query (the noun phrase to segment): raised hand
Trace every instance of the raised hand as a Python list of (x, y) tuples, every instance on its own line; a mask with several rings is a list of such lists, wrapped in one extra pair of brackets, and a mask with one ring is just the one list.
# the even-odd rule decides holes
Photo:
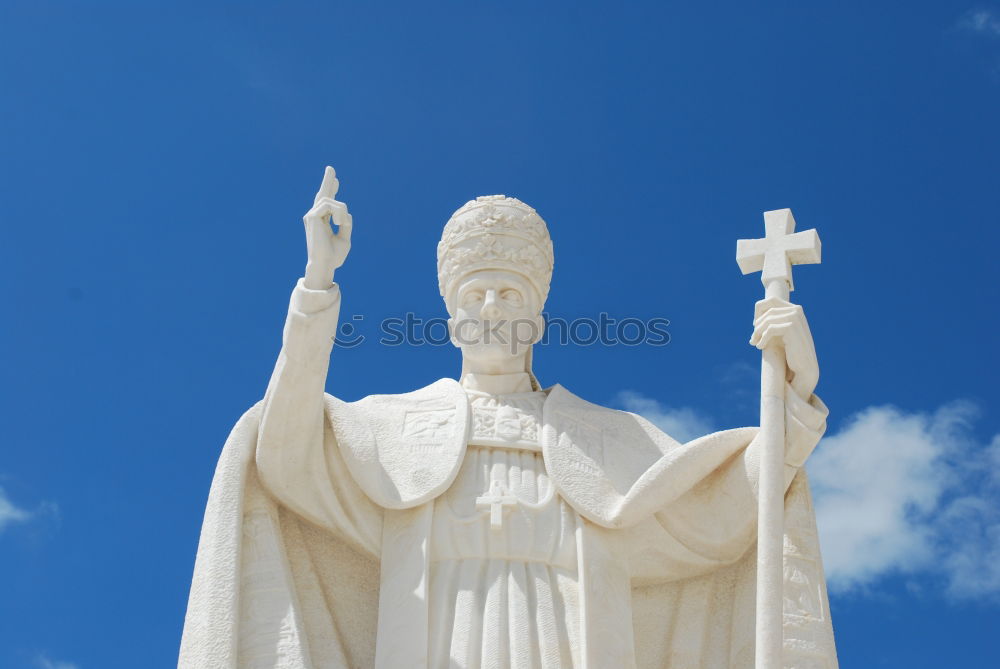
[(790, 382), (794, 390), (804, 399), (809, 399), (819, 379), (819, 368), (812, 336), (802, 307), (777, 298), (769, 298), (757, 302), (755, 307), (754, 331), (749, 343), (762, 350), (773, 342), (779, 342), (784, 347), (788, 369), (792, 376)]
[[(314, 290), (324, 290), (331, 286), (334, 270), (343, 264), (349, 252), (351, 243), (352, 219), (345, 204), (334, 199), (340, 184), (332, 167), (327, 166), (322, 183), (315, 197), (314, 205), (303, 217), (306, 232), (307, 250), (307, 262), (304, 280), (305, 287)], [(338, 227), (335, 233), (331, 226), (331, 220)]]

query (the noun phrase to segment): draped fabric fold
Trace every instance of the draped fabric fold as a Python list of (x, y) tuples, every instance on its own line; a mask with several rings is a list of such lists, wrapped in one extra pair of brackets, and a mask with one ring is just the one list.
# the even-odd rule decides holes
[[(700, 576), (673, 582), (635, 585), (632, 589), (633, 620), (636, 638), (637, 666), (650, 669), (687, 669), (706, 668), (753, 669), (756, 569), (756, 550), (755, 546), (735, 563)], [(807, 476), (804, 471), (796, 476), (786, 495), (784, 608), (785, 666), (806, 669), (836, 669), (838, 665), (826, 586)]]
[(280, 505), (260, 485), (254, 460), (260, 408), (259, 404), (242, 416), (225, 444), (214, 476), (202, 528), (179, 655), (178, 669), (343, 669), (374, 666), (379, 569), (376, 561), (351, 548), (345, 541), (306, 521)]

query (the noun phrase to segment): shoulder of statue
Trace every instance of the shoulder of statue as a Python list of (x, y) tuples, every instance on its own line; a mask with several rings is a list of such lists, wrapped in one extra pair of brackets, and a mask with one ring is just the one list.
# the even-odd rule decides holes
[[(626, 411), (612, 408), (588, 401), (576, 395), (561, 385), (557, 384), (549, 389), (544, 411), (545, 437), (555, 445), (561, 439), (564, 445), (573, 446), (585, 452), (602, 455), (612, 448), (616, 456), (614, 460), (620, 462), (627, 461), (633, 463), (637, 474), (645, 469), (667, 452), (681, 444), (642, 416)], [(609, 460), (598, 456), (597, 464), (606, 464)]]
[(427, 501), (445, 490), (457, 472), (466, 444), (468, 420), (468, 402), (465, 392), (455, 379), (440, 379), (432, 384), (408, 393), (371, 395), (354, 402), (344, 402), (327, 394), (327, 411), (337, 444), (354, 478), (373, 501), (387, 508), (408, 508)]
[[(605, 527), (622, 527), (634, 524), (659, 509), (662, 495), (648, 493), (654, 488), (677, 489), (678, 494), (687, 486), (702, 478), (749, 440), (751, 435), (737, 431), (719, 432), (682, 444), (641, 416), (588, 402), (558, 385), (551, 388), (543, 412), (542, 444), (547, 470), (563, 496), (585, 517)], [(660, 481), (667, 470), (671, 472), (669, 486)]]

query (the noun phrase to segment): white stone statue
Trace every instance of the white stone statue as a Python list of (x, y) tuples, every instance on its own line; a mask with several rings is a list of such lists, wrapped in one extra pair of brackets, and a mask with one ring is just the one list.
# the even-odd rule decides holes
[[(180, 654), (181, 669), (429, 668), (751, 668), (754, 661), (758, 427), (737, 428), (680, 443), (639, 416), (589, 403), (558, 384), (542, 390), (531, 370), (531, 343), (541, 336), (541, 317), (554, 262), (547, 226), (533, 209), (512, 197), (488, 196), (465, 203), (448, 221), (437, 250), (439, 287), (462, 358), (460, 379), (445, 378), (408, 394), (371, 396), (349, 404), (323, 393), (342, 295), (331, 277), (349, 253), (352, 219), (335, 197), (338, 182), (329, 167), (313, 207), (305, 216), (309, 263), (292, 294), (279, 357), (264, 399), (240, 419), (222, 451), (205, 514)], [(804, 462), (825, 430), (827, 410), (813, 392), (819, 374), (811, 336), (801, 307), (770, 299), (758, 313), (751, 343), (761, 348), (780, 341), (787, 355), (783, 615), (785, 667), (833, 669), (838, 665)], [(508, 329), (503, 342), (475, 336), (500, 321)]]

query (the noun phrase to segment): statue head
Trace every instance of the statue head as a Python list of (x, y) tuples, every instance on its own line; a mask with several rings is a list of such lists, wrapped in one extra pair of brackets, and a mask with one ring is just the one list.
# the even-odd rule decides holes
[(553, 249), (546, 225), (534, 209), (514, 198), (497, 195), (479, 197), (458, 209), (447, 222), (437, 250), (439, 289), (449, 313), (449, 326), (454, 344), (463, 350), (463, 375), (470, 367), (497, 372), (531, 371), (531, 346), (542, 337), (543, 325), (541, 313), (548, 294), (553, 265)]

